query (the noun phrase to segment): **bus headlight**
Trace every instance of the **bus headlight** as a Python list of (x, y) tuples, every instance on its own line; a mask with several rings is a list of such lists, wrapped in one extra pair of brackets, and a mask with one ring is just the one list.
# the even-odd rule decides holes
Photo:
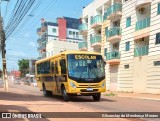
[(105, 82), (103, 82), (101, 86), (103, 89), (105, 86)]
[(76, 88), (75, 84), (72, 82), (70, 82), (70, 85), (74, 88)]

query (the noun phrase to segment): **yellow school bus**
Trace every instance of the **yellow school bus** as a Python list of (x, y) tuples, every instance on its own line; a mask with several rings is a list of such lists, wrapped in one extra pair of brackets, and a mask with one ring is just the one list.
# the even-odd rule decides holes
[(36, 64), (36, 76), (37, 84), (41, 91), (43, 91), (44, 96), (48, 96), (51, 94), (58, 95), (62, 95), (64, 100), (65, 101), (69, 101), (71, 96), (81, 95), (84, 96), (92, 96), (94, 100), (95, 101), (99, 101), (101, 96), (101, 92), (106, 92), (105, 73), (104, 66), (105, 68), (104, 62), (102, 56), (98, 53), (93, 52), (77, 51), (64, 51), (57, 55), (37, 61)]

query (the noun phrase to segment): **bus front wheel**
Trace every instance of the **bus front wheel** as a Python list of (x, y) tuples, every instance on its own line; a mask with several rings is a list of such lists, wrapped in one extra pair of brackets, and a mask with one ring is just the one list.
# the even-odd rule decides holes
[(99, 101), (101, 97), (101, 93), (97, 93), (93, 95), (93, 100), (95, 101)]
[(62, 86), (62, 90), (61, 88), (62, 92), (63, 100), (67, 102), (70, 100), (70, 97), (67, 93), (64, 86)]

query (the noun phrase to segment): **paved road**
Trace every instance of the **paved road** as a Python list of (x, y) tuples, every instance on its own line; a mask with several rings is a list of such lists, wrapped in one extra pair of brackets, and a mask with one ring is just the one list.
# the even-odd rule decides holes
[[(26, 109), (28, 109), (40, 112), (44, 111), (48, 112), (49, 110), (50, 112), (55, 111), (54, 106), (58, 106), (59, 107), (58, 111), (64, 111), (68, 110), (76, 112), (81, 111), (85, 112), (86, 111), (105, 112), (160, 112), (160, 101), (156, 101), (128, 98), (112, 97), (108, 97), (103, 95), (101, 101), (99, 102), (94, 102), (92, 98), (93, 97), (72, 97), (72, 101), (68, 102), (64, 102), (61, 97), (57, 96), (54, 96), (47, 98), (42, 95), (42, 91), (41, 93), (38, 88), (29, 86), (19, 85), (12, 85), (11, 83), (10, 88), (11, 86), (10, 91), (12, 91), (13, 92), (6, 96), (5, 97), (5, 93), (1, 94), (1, 91), (0, 93), (3, 98), (0, 97), (0, 111), (6, 108), (7, 104), (2, 102), (1, 100), (5, 100), (7, 102), (6, 100), (12, 100), (12, 102), (10, 102), (10, 106), (13, 101), (14, 101), (13, 105), (16, 107), (15, 103), (16, 104), (20, 106), (19, 107), (23, 105), (24, 106), (23, 108), (25, 109), (18, 109), (21, 111), (30, 111)], [(142, 121), (146, 120), (151, 121), (159, 121), (160, 119), (130, 119), (128, 120), (135, 121)], [(68, 106), (66, 110), (62, 107), (65, 106), (63, 105)], [(11, 109), (9, 110), (15, 110), (15, 108)], [(3, 105), (1, 104), (5, 104), (5, 106)], [(117, 119), (117, 121), (121, 120)]]

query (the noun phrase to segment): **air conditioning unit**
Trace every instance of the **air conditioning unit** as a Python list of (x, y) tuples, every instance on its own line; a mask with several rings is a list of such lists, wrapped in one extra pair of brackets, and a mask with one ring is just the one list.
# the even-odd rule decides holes
[(139, 11), (140, 14), (144, 14), (145, 12), (145, 8), (140, 8)]

